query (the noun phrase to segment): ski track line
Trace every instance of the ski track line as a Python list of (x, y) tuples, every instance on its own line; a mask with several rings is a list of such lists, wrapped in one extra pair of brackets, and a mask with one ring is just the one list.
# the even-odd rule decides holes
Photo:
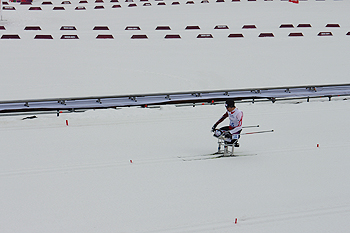
[[(292, 149), (288, 148), (284, 149), (284, 148), (272, 150), (268, 150), (251, 152), (245, 153), (241, 151), (236, 153), (235, 156), (219, 157), (222, 158), (229, 158), (233, 157), (234, 158), (250, 156), (263, 155), (267, 155), (293, 151), (293, 152), (308, 151), (313, 151), (318, 150), (325, 151), (321, 149), (327, 149), (338, 148), (342, 147), (343, 148), (350, 148), (350, 147), (347, 143), (344, 143), (340, 144), (333, 144), (329, 146), (322, 146), (322, 148), (313, 147), (305, 146), (301, 147), (296, 147)], [(182, 156), (178, 156), (178, 158), (182, 160), (187, 162), (190, 161), (194, 161), (207, 160), (216, 159), (216, 155), (217, 157), (219, 155), (211, 154), (207, 154), (205, 155), (198, 155)]]
[(158, 233), (162, 232), (169, 233), (174, 233), (207, 232), (215, 230), (231, 228), (234, 229), (235, 226), (245, 226), (264, 224), (270, 224), (276, 222), (293, 221), (297, 219), (309, 218), (313, 218), (323, 216), (338, 214), (350, 214), (350, 205), (345, 205), (343, 206), (338, 206), (332, 207), (300, 211), (288, 212), (257, 216), (237, 218), (238, 220), (238, 225), (235, 224), (235, 218), (225, 220), (221, 221), (214, 221), (210, 222), (206, 221), (202, 223), (190, 224), (165, 228), (146, 231), (141, 231), (144, 233)]
[(78, 171), (89, 170), (101, 168), (105, 168), (119, 166), (126, 166), (128, 162), (123, 162), (125, 163), (112, 163), (108, 164), (92, 165), (86, 165), (66, 166), (57, 167), (45, 168), (40, 168), (26, 169), (9, 171), (5, 171), (0, 173), (0, 177), (10, 177), (14, 176), (33, 175), (37, 175), (51, 173), (67, 172)]
[[(207, 160), (211, 160), (211, 157), (215, 157), (215, 155), (206, 155), (180, 156), (165, 158), (156, 158), (144, 160), (133, 160), (132, 164), (131, 164), (130, 160), (123, 162), (114, 162), (97, 164), (75, 165), (70, 165), (58, 167), (44, 168), (23, 169), (19, 170), (7, 171), (0, 172), (0, 177), (18, 176), (27, 175), (33, 175), (49, 173), (68, 172), (88, 170), (109, 168), (114, 167), (132, 165), (141, 165), (148, 164), (163, 163), (182, 162)], [(271, 153), (279, 153), (289, 151), (312, 151), (322, 149), (320, 148), (300, 147), (298, 148), (290, 149), (290, 148), (275, 150), (258, 151), (256, 154), (250, 154), (253, 155), (257, 155), (259, 154), (268, 155)], [(342, 145), (322, 146), (322, 148), (329, 149), (337, 147), (349, 148), (350, 145), (344, 144), (340, 144)], [(234, 158), (240, 157), (244, 157), (245, 154), (239, 153)]]
[(283, 213), (279, 213), (268, 215), (263, 216), (249, 217), (241, 218), (239, 222), (243, 222), (244, 225), (255, 225), (269, 223), (293, 220), (307, 218), (311, 218), (330, 215), (339, 214), (349, 214), (350, 216), (350, 206), (348, 205), (343, 205), (345, 206), (340, 206), (325, 208), (301, 211), (292, 212), (288, 213), (289, 212)]
[(283, 149), (284, 148), (273, 150), (256, 151), (258, 152), (256, 153), (262, 154), (279, 153), (283, 152), (296, 151), (294, 152), (301, 151), (312, 151), (325, 149), (340, 148), (340, 147), (345, 148), (350, 148), (350, 145), (347, 143), (341, 143), (341, 144), (323, 145), (320, 147), (311, 147), (307, 146), (299, 147), (294, 147), (293, 149), (289, 148)]
[(37, 175), (51, 173), (62, 173), (67, 172), (84, 171), (98, 169), (102, 169), (115, 167), (128, 166), (134, 166), (152, 164), (160, 163), (164, 163), (181, 162), (176, 158), (172, 157), (172, 158), (157, 159), (139, 160), (135, 160), (124, 162), (116, 162), (96, 164), (76, 165), (70, 165), (57, 167), (41, 168), (32, 168), (9, 171), (0, 172), (0, 177), (10, 177), (14, 176), (33, 175)]
[(232, 218), (232, 219), (220, 221), (215, 221), (209, 222), (211, 221), (206, 221), (201, 223), (191, 224), (187, 224), (165, 228), (158, 228), (160, 229), (138, 231), (136, 232), (143, 233), (179, 233), (202, 232), (206, 232), (214, 229), (217, 230), (217, 229), (232, 228), (236, 225), (234, 223), (235, 219), (236, 218)]
[[(104, 163), (98, 164), (74, 165), (70, 165), (58, 167), (44, 168), (23, 169), (19, 170), (7, 171), (0, 172), (0, 177), (20, 176), (27, 175), (35, 175), (49, 173), (68, 172), (90, 170), (97, 169), (101, 169), (115, 167), (131, 165), (140, 165), (160, 163), (185, 162), (191, 161), (212, 160), (216, 159), (210, 159), (216, 155), (210, 155), (177, 156), (166, 158), (156, 158), (144, 160), (132, 160), (132, 164), (129, 159), (129, 161)], [(290, 148), (275, 150), (258, 151), (258, 152), (254, 154), (248, 154), (253, 156), (258, 154), (267, 155), (271, 153), (279, 153), (289, 151), (308, 151), (319, 150), (320, 148), (298, 147), (300, 148), (288, 149)], [(324, 146), (321, 148), (331, 149), (331, 148), (340, 147), (349, 148), (350, 145), (341, 144), (341, 145)], [(239, 157), (243, 157), (246, 155), (239, 152), (235, 158)], [(226, 158), (231, 158), (230, 156)]]
[[(68, 165), (56, 167), (40, 168), (33, 168), (5, 171), (0, 172), (0, 177), (22, 176), (25, 175), (37, 175), (49, 173), (69, 172), (89, 170), (98, 169), (113, 168), (111, 167), (130, 166), (130, 165), (134, 166), (151, 164), (181, 162), (196, 160), (207, 160), (216, 155), (195, 155), (193, 156), (183, 156), (185, 157), (178, 156), (174, 156), (166, 158), (155, 158), (149, 159), (121, 161), (117, 161), (106, 163), (99, 163), (76, 165)], [(241, 157), (245, 155), (237, 154), (237, 157)], [(251, 155), (256, 155), (255, 153)]]

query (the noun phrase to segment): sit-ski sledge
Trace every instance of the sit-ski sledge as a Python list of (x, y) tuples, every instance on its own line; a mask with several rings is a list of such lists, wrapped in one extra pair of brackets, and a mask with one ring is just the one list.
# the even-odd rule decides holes
[[(213, 154), (218, 155), (220, 155), (220, 157), (226, 157), (235, 156), (234, 153), (234, 149), (235, 147), (239, 147), (238, 139), (239, 139), (241, 135), (245, 135), (256, 134), (274, 132), (274, 130), (265, 130), (252, 132), (235, 134), (232, 135), (232, 139), (230, 138), (225, 137), (225, 132), (226, 134), (227, 130), (219, 129), (215, 129), (214, 133), (214, 137), (218, 138), (218, 151)], [(241, 128), (248, 128), (259, 127), (259, 125), (255, 125), (257, 126), (245, 126)]]
[[(232, 140), (229, 141), (229, 139), (225, 137), (225, 132), (227, 131), (219, 130), (215, 130), (218, 132), (214, 133), (214, 136), (218, 138), (218, 149), (215, 155), (221, 155), (224, 157), (234, 156), (234, 149), (235, 147), (239, 147), (238, 139), (240, 138), (240, 134), (233, 134), (232, 136)], [(215, 136), (215, 134), (218, 135), (219, 133), (219, 136)]]

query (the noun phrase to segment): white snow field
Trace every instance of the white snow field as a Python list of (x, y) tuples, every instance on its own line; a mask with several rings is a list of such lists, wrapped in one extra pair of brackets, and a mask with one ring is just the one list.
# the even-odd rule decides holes
[[(193, 4), (186, 4), (185, 0), (179, 1), (181, 5), (171, 5), (172, 1), (164, 1), (167, 5), (157, 5), (159, 1), (150, 0), (151, 6), (143, 6), (143, 2), (135, 1), (138, 7), (127, 7), (130, 3), (122, 0), (118, 3), (94, 3), (79, 4), (77, 0), (71, 0), (72, 4), (61, 4), (60, 0), (53, 1), (53, 5), (42, 5), (42, 1), (35, 0), (33, 5), (20, 5), (16, 3), (8, 3), (17, 10), (3, 10), (3, 19), (1, 23), (5, 30), (0, 30), (1, 35), (17, 35), (22, 39), (0, 39), (2, 83), (0, 88), (0, 100), (7, 100), (92, 96), (183, 91), (285, 86), (311, 84), (316, 85), (344, 83), (348, 82), (348, 72), (350, 48), (349, 44), (350, 36), (345, 35), (350, 31), (349, 12), (350, 2), (329, 0), (321, 1), (308, 0), (295, 4), (284, 1), (232, 1), (202, 3), (198, 0)], [(62, 35), (77, 35), (79, 39), (60, 39)], [(182, 39), (164, 39), (165, 35), (180, 35)], [(33, 39), (37, 35), (49, 35), (54, 39)], [(114, 39), (96, 39), (97, 35), (112, 35)], [(131, 39), (131, 35), (147, 35), (148, 39)], [(244, 38), (228, 38), (228, 34), (242, 34)], [(60, 30), (62, 26), (73, 26), (78, 30)], [(211, 34), (214, 38), (196, 38), (200, 34)], [(92, 30), (96, 26), (107, 26), (109, 30)], [(155, 30), (157, 26), (169, 26), (171, 30)], [(188, 26), (199, 26), (201, 30), (184, 30)], [(273, 33), (274, 37), (259, 37), (260, 33)], [(124, 30), (129, 26), (139, 26), (141, 30)], [(303, 33), (303, 37), (290, 37), (289, 33)], [(255, 25), (257, 29), (241, 29), (245, 25)], [(23, 30), (27, 27), (39, 26), (41, 30)], [(331, 32), (333, 36), (317, 36), (321, 32)], [(292, 24), (294, 28), (279, 28), (283, 24)], [(221, 25), (225, 25), (230, 29), (213, 29)], [(328, 24), (337, 24), (341, 27), (324, 27)], [(105, 9), (94, 9), (95, 5), (103, 5)], [(78, 6), (84, 6), (87, 10), (74, 10)], [(312, 27), (298, 27), (299, 24), (310, 24)], [(66, 10), (52, 10), (62, 5)], [(116, 4), (120, 4), (122, 8), (111, 8)], [(43, 10), (28, 10), (36, 6)]]
[[(350, 104), (346, 97), (338, 97), (329, 102), (327, 98), (301, 100), (236, 104), (244, 113), (244, 125), (261, 125), (243, 132), (275, 129), (273, 133), (242, 135), (236, 157), (199, 160), (216, 151), (217, 143), (209, 130), (225, 111), (224, 105), (164, 106), (157, 108), (130, 108), (97, 110), (59, 115), (28, 113), (28, 115), (0, 116), (0, 232), (10, 233), (15, 232), (109, 232), (127, 233), (234, 232), (347, 232), (350, 219), (350, 183), (349, 130)], [(349, 62), (349, 1), (302, 1), (298, 4), (281, 1), (202, 2), (195, 0), (193, 5), (180, 0), (178, 5), (172, 5), (172, 1), (164, 1), (167, 5), (158, 5), (159, 1), (150, 0), (151, 6), (143, 6), (143, 2), (135, 1), (137, 7), (128, 7), (130, 2), (79, 3), (73, 0), (70, 5), (55, 1), (50, 5), (42, 5), (42, 1), (34, 1), (32, 5), (8, 4), (17, 10), (3, 10), (0, 35), (18, 35), (21, 39), (0, 39), (1, 65), (0, 101), (26, 99), (205, 90), (347, 83)], [(164, 39), (167, 34), (178, 34), (182, 39)], [(40, 26), (40, 31), (24, 30), (25, 26)], [(51, 35), (54, 39), (33, 39), (37, 35)], [(70, 31), (59, 30), (63, 26), (75, 26), (77, 30)], [(200, 26), (201, 30), (184, 30), (187, 25)], [(77, 35), (79, 39), (60, 39), (62, 35)], [(96, 35), (112, 35), (114, 39), (96, 39)], [(131, 39), (131, 35), (147, 35), (148, 39)], [(141, 30), (134, 31), (124, 30), (128, 26), (139, 26)], [(259, 38), (260, 33), (273, 33), (274, 37)], [(243, 34), (244, 38), (228, 38), (228, 34)], [(154, 30), (158, 26), (170, 26), (172, 30)], [(197, 38), (198, 34), (211, 34), (214, 38)], [(242, 25), (256, 25), (257, 29), (242, 29)], [(96, 26), (108, 26), (109, 30), (92, 30)], [(293, 24), (294, 28), (279, 28), (281, 24)], [(230, 29), (213, 29), (218, 25), (227, 25)], [(333, 36), (317, 36), (321, 32), (331, 32)], [(287, 36), (291, 33), (303, 33), (302, 37)], [(311, 28), (300, 28), (298, 24), (311, 24)], [(340, 27), (324, 27), (328, 24), (339, 24)], [(85, 6), (87, 10), (74, 10), (78, 6)], [(103, 5), (105, 9), (93, 9), (97, 5)], [(66, 10), (52, 10), (63, 5)], [(40, 6), (42, 10), (28, 10)], [(35, 119), (21, 119), (35, 115)], [(118, 3), (122, 8), (111, 8)]]
[(281, 103), (237, 104), (244, 112), (245, 125), (261, 124), (258, 129), (247, 129), (243, 132), (274, 129), (274, 133), (259, 134), (242, 136), (240, 148), (236, 148), (237, 157), (202, 160), (196, 160), (216, 151), (216, 140), (211, 136), (210, 127), (224, 111), (224, 105), (189, 107), (166, 106), (159, 109), (126, 108), (119, 110), (99, 110), (63, 115), (39, 115), (37, 119), (23, 120), (19, 117), (1, 117), (1, 200), (0, 232), (346, 232), (350, 218), (349, 151), (348, 135), (349, 101), (330, 101), (326, 100), (301, 104)]

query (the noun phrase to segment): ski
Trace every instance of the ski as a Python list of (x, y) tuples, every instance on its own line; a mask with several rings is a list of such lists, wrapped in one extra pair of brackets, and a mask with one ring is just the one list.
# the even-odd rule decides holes
[(183, 161), (187, 161), (204, 160), (216, 159), (225, 158), (241, 157), (246, 156), (253, 156), (258, 154), (241, 154), (225, 155), (222, 153), (211, 153), (213, 154), (201, 155), (196, 156), (182, 157), (177, 157), (179, 158)]

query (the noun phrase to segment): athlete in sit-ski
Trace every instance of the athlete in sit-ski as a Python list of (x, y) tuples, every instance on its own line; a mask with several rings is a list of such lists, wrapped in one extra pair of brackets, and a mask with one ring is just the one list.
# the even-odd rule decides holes
[[(239, 145), (237, 140), (239, 139), (240, 135), (239, 135), (242, 130), (242, 126), (243, 112), (237, 108), (236, 109), (234, 101), (230, 99), (226, 101), (225, 106), (227, 110), (227, 112), (216, 122), (212, 128), (215, 137), (219, 137), (220, 135), (224, 134), (225, 138), (225, 141), (229, 144), (234, 144), (235, 147), (238, 147)], [(223, 121), (228, 117), (230, 121), (230, 122), (229, 126), (226, 126), (219, 129), (215, 128)]]

